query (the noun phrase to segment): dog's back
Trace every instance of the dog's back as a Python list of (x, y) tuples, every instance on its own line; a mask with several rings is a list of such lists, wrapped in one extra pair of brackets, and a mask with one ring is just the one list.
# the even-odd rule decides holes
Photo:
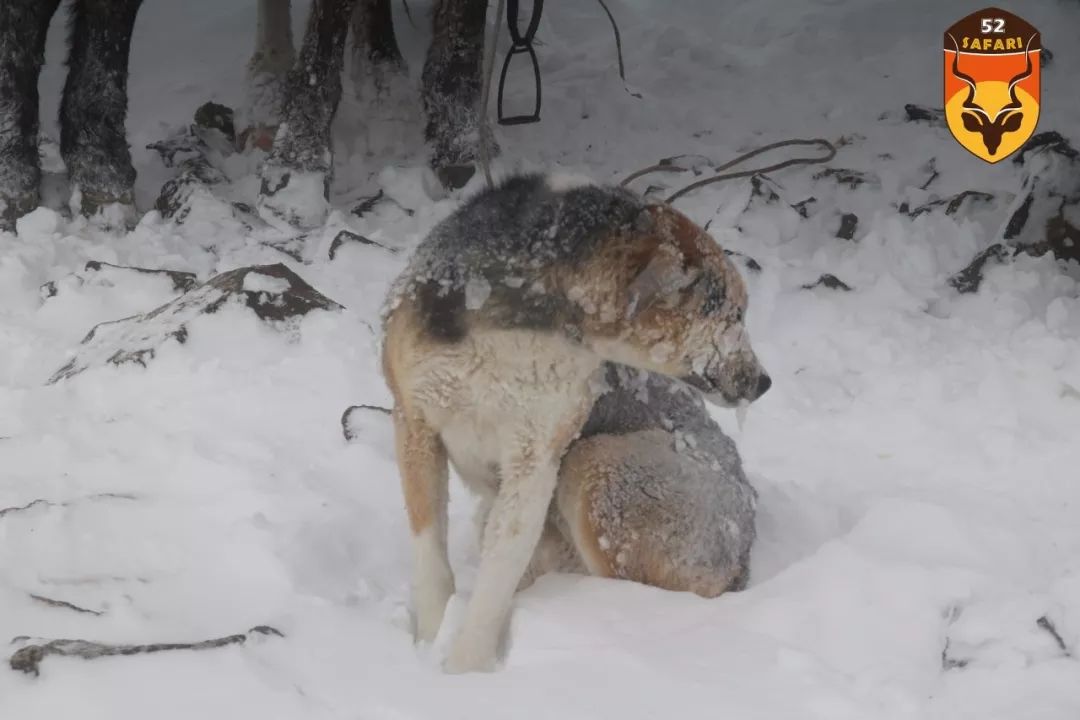
[(436, 227), (417, 250), (389, 296), (392, 304), (406, 297), (416, 298), (418, 314), (431, 337), (452, 343), (467, 335), (466, 312), (483, 309), (478, 320), (496, 328), (563, 331), (580, 321), (580, 311), (559, 288), (548, 287), (559, 268), (577, 265), (596, 255), (598, 244), (622, 228), (629, 229), (644, 210), (642, 201), (627, 191), (598, 185), (559, 186), (546, 176), (534, 174), (511, 177), (495, 188), (480, 192)]

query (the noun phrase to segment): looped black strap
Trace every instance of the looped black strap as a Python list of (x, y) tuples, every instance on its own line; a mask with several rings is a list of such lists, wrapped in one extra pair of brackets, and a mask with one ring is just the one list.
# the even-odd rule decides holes
[[(541, 79), (538, 59), (533, 48), (533, 41), (539, 25), (543, 8), (543, 0), (533, 0), (532, 15), (524, 34), (518, 30), (519, 0), (507, 0), (507, 20), (512, 44), (507, 53), (501, 70), (497, 98), (498, 122), (503, 125), (514, 125), (538, 122), (540, 118), (541, 100)], [(534, 111), (530, 114), (505, 117), (503, 109), (505, 83), (512, 58), (519, 54), (526, 54), (531, 62), (533, 71), (535, 92)]]

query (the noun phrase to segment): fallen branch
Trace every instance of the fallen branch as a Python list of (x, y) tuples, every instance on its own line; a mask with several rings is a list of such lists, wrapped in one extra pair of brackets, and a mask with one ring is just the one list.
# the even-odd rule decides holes
[[(37, 676), (40, 674), (40, 664), (48, 656), (53, 655), (69, 657), (77, 657), (87, 660), (103, 657), (136, 655), (179, 650), (204, 650), (245, 643), (249, 637), (255, 634), (284, 637), (283, 633), (272, 627), (263, 625), (255, 627), (244, 634), (239, 634), (193, 643), (162, 643), (143, 645), (114, 645), (83, 640), (60, 639), (38, 644), (28, 645), (18, 650), (11, 656), (9, 663), (12, 669)], [(15, 638), (15, 642), (25, 640), (29, 638)]]
[(984, 267), (991, 262), (998, 263), (1003, 262), (1014, 255), (1005, 245), (997, 243), (980, 252), (966, 267), (949, 278), (948, 283), (961, 294), (977, 292), (983, 280)]

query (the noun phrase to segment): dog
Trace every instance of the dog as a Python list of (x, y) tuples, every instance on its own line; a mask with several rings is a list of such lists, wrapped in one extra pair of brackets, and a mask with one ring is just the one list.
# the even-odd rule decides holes
[(655, 373), (607, 363), (603, 375), (605, 385), (579, 435), (570, 445), (560, 465), (555, 496), (539, 543), (519, 590), (546, 572), (572, 572), (632, 580), (672, 591), (689, 591), (710, 599), (727, 591), (744, 589), (749, 578), (749, 555), (756, 534), (754, 521), (756, 494), (745, 476), (736, 446), (709, 415), (700, 393), (683, 383)]
[[(434, 639), (455, 586), (447, 554), (448, 463), (479, 496), (483, 529), (480, 566), (460, 631), (443, 665), (448, 672), (491, 671), (516, 589), (545, 567), (566, 565), (567, 542), (588, 571), (716, 594), (744, 578), (752, 510), (742, 488), (734, 518), (718, 518), (670, 490), (703, 464), (731, 471), (731, 455), (710, 426), (706, 445), (716, 445), (718, 456), (681, 459), (657, 416), (630, 433), (611, 432), (614, 426), (597, 418), (595, 436), (579, 438), (589, 419), (603, 417), (601, 396), (615, 366), (640, 369), (671, 380), (650, 379), (649, 395), (685, 383), (714, 404), (729, 407), (756, 400), (772, 383), (751, 348), (743, 323), (748, 294), (736, 268), (707, 233), (671, 206), (649, 203), (622, 189), (534, 174), (514, 177), (469, 199), (425, 237), (391, 288), (383, 314), (382, 370), (394, 398), (395, 447), (413, 543), (416, 638), (425, 642)], [(733, 547), (737, 561), (702, 559), (689, 536), (676, 556), (666, 555), (664, 540), (626, 541), (636, 533), (640, 539), (655, 519), (674, 529), (692, 521), (680, 513), (736, 528), (717, 532), (741, 537)], [(631, 466), (653, 477), (640, 487), (665, 495), (653, 511), (630, 512), (625, 538), (611, 525), (622, 510), (612, 499), (635, 481)], [(740, 470), (726, 486), (744, 488)], [(649, 442), (631, 448), (638, 432)], [(693, 426), (707, 428), (700, 415)]]

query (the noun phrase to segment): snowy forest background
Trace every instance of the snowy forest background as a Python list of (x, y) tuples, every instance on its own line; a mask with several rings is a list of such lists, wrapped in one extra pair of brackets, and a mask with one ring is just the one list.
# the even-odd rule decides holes
[[(350, 406), (390, 406), (377, 366), (378, 312), (389, 284), (424, 233), (484, 183), (479, 173), (461, 190), (444, 192), (430, 175), (418, 92), (400, 92), (375, 105), (348, 77), (333, 128), (335, 167), (326, 222), (303, 232), (263, 221), (255, 211), (263, 150), (235, 153), (214, 132), (188, 128), (203, 102), (242, 105), (253, 38), (254, 0), (146, 0), (137, 21), (130, 62), (128, 129), (141, 219), (131, 232), (104, 229), (68, 213), (55, 122), (64, 75), (64, 14), (53, 18), (41, 80), (43, 205), (0, 234), (0, 636), (10, 651), (57, 637), (139, 645), (241, 636), (217, 649), (94, 660), (48, 656), (36, 675), (0, 666), (0, 718), (173, 718), (646, 718), (690, 715), (748, 718), (950, 718), (1065, 720), (1080, 717), (1080, 447), (1074, 435), (1080, 424), (1080, 163), (1079, 4), (1065, 0), (1027, 0), (1012, 9), (1041, 30), (1045, 56), (1039, 145), (993, 167), (963, 151), (931, 110), (941, 107), (941, 32), (980, 3), (928, 0), (607, 0), (621, 27), (627, 82), (620, 79), (608, 20), (597, 3), (548, 0), (537, 37), (545, 97), (540, 124), (496, 128), (494, 171), (559, 170), (610, 182), (672, 155), (704, 172), (753, 147), (792, 137), (826, 138), (839, 149), (831, 162), (703, 188), (675, 203), (736, 257), (750, 289), (749, 330), (774, 383), (740, 428), (728, 411), (714, 415), (736, 441), (760, 500), (750, 588), (710, 600), (597, 578), (549, 575), (518, 597), (506, 663), (495, 675), (444, 676), (438, 663), (461, 600), (434, 648), (414, 648), (408, 620), (409, 547), (387, 416)], [(451, 505), (452, 557), (465, 595), (476, 564), (469, 497), (455, 485)], [(416, 86), (429, 36), (430, 2), (409, 0), (413, 22), (394, 4), (398, 40)], [(691, 180), (659, 173), (633, 183), (639, 191), (663, 195)], [(227, 302), (213, 315), (197, 311), (224, 296), (269, 298), (269, 312)], [(520, 73), (510, 79), (508, 102), (526, 108), (533, 89)], [(275, 277), (237, 273), (200, 285), (238, 267), (280, 264)], [(190, 139), (169, 162), (149, 144)], [(300, 39), (309, 4), (293, 0), (294, 35)], [(149, 322), (98, 326), (169, 305)]]

